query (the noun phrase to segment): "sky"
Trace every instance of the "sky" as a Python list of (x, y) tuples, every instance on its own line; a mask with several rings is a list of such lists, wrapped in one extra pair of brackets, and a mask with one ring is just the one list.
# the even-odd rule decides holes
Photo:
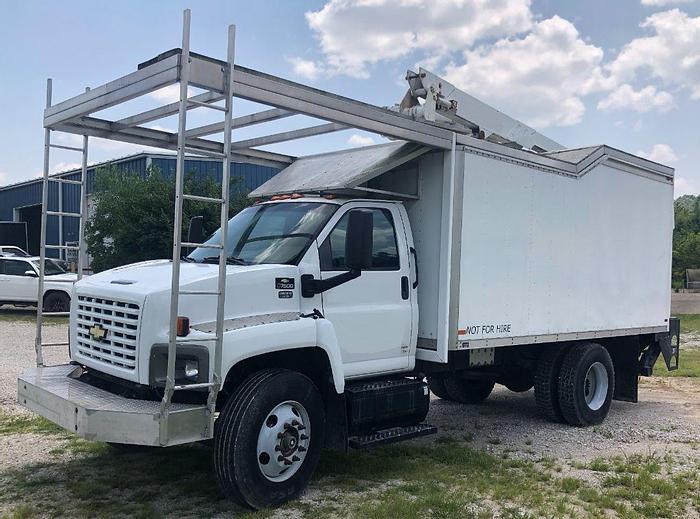
[[(65, 1), (7, 0), (3, 2), (4, 22), (0, 40), (0, 186), (41, 176), (43, 160), (43, 114), (47, 76), (53, 78), (53, 99), (56, 103), (136, 70), (136, 65), (181, 44), (182, 10), (192, 8), (191, 50), (225, 60), (227, 25), (237, 24), (236, 63), (383, 107), (398, 103), (406, 92), (405, 70), (423, 66), (476, 97), (530, 125), (569, 148), (606, 144), (676, 168), (675, 196), (700, 193), (700, 15), (700, 0), (591, 0), (583, 1), (525, 0), (386, 0), (156, 1)], [(383, 137), (349, 129), (342, 132), (275, 145), (266, 149), (299, 155), (382, 142)], [(177, 100), (177, 89), (167, 88), (96, 115), (115, 119)], [(148, 148), (91, 138), (89, 159), (91, 164), (132, 154)], [(299, 116), (235, 131), (233, 141), (308, 125), (313, 120)], [(51, 172), (63, 171), (79, 166), (79, 153), (52, 149)], [(215, 121), (218, 112), (196, 108), (188, 113), (188, 128)], [(81, 137), (54, 132), (52, 142), (80, 146)], [(235, 116), (266, 108), (238, 100), (234, 105)], [(174, 131), (178, 122), (172, 116), (146, 126)]]

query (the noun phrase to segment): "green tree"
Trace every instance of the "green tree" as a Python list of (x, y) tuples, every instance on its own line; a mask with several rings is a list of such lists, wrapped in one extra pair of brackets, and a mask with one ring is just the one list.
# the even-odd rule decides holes
[[(94, 194), (95, 210), (86, 224), (85, 234), (88, 251), (93, 256), (92, 269), (96, 272), (139, 261), (172, 257), (172, 242), (174, 218), (174, 179), (164, 177), (157, 168), (149, 168), (145, 177), (111, 167), (98, 170), (96, 174)], [(203, 216), (204, 235), (208, 236), (220, 226), (220, 207), (212, 203), (186, 200), (184, 204), (182, 234), (185, 239), (190, 218), (199, 215)], [(220, 185), (213, 179), (195, 179), (194, 175), (188, 174), (185, 178), (185, 192), (201, 196), (220, 197)], [(237, 179), (232, 179), (229, 216), (232, 216), (250, 204)]]
[(700, 268), (700, 197), (692, 195), (684, 195), (676, 200), (674, 204), (674, 210), (675, 226), (673, 236), (673, 265), (672, 269), (673, 285), (677, 287), (683, 286), (686, 269), (695, 268)]

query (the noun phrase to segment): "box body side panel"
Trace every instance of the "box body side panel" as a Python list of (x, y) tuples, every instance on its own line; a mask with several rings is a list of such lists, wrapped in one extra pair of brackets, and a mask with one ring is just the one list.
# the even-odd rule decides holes
[(460, 342), (513, 337), (538, 336), (667, 326), (670, 309), (670, 277), (673, 218), (673, 185), (617, 169), (603, 162), (582, 177), (572, 178), (486, 157), (466, 154), (461, 246), (459, 316)]

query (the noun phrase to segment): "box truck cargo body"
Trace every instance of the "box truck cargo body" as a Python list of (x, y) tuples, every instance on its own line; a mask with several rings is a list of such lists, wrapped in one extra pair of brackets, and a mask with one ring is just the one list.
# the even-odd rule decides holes
[[(84, 166), (89, 135), (178, 150), (172, 258), (127, 265), (80, 279), (72, 290), (69, 339), (70, 365), (45, 366), (41, 331), (41, 305), (37, 317), (37, 366), (18, 377), (18, 402), (76, 434), (124, 449), (134, 445), (160, 447), (213, 439), (213, 465), (224, 495), (250, 509), (276, 506), (300, 495), (310, 479), (324, 448), (368, 448), (437, 432), (427, 420), (431, 396), (471, 406), (485, 401), (498, 383), (515, 392), (533, 391), (538, 410), (546, 419), (579, 427), (599, 424), (607, 417), (613, 399), (637, 402), (638, 376), (650, 375), (660, 354), (670, 370), (678, 367), (680, 322), (670, 316), (671, 246), (673, 223), (673, 169), (604, 145), (570, 150), (425, 71), (406, 73), (409, 89), (399, 105), (385, 109), (233, 65), (233, 26), (230, 30), (227, 62), (189, 52), (189, 11), (185, 11), (182, 46), (139, 65), (135, 72), (52, 106), (49, 84), (45, 117), (47, 165), (52, 130), (84, 135)], [(390, 137), (385, 144), (293, 158), (259, 148), (266, 145), (340, 130), (352, 127)], [(284, 169), (250, 195), (254, 203), (228, 219), (228, 168), (234, 153), (246, 161), (276, 164)], [(299, 114), (320, 118), (325, 124), (231, 142), (233, 96), (268, 105), (271, 109), (235, 118), (241, 127)], [(221, 158), (223, 167), (221, 198), (185, 192), (185, 152)], [(180, 85), (180, 101), (112, 122), (89, 116), (176, 82)], [(220, 229), (205, 241), (194, 218), (186, 241), (181, 234), (184, 201), (217, 204), (221, 209)], [(196, 106), (224, 111), (226, 121), (188, 129), (186, 112)], [(178, 113), (178, 133), (139, 126)], [(47, 212), (46, 216), (83, 218), (83, 214)], [(208, 91), (188, 99), (189, 84)], [(206, 137), (224, 131), (224, 142)], [(50, 179), (45, 167), (44, 196)]]

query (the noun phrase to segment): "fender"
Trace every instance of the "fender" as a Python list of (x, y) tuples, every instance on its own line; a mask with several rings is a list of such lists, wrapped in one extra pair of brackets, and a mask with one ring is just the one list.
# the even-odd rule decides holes
[(268, 353), (293, 349), (310, 348), (318, 347), (324, 351), (328, 358), (336, 392), (340, 394), (344, 392), (344, 373), (341, 356), (332, 322), (323, 319), (297, 318), (246, 327), (229, 331), (224, 334), (224, 341), (222, 371), (222, 376), (224, 380), (233, 367), (244, 360)]

